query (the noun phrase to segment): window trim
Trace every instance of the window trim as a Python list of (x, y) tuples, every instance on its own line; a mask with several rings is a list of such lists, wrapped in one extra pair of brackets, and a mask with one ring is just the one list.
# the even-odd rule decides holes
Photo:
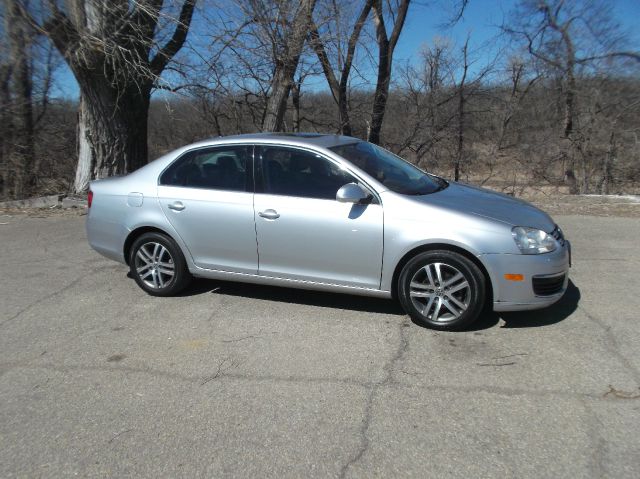
[[(179, 156), (174, 159), (158, 174), (157, 181), (157, 186), (177, 188), (186, 188), (211, 191), (219, 191), (241, 193), (255, 193), (255, 155), (256, 145), (252, 143), (224, 144), (200, 146), (183, 151)], [(227, 149), (239, 148), (240, 147), (245, 147), (249, 149), (249, 152), (245, 169), (246, 176), (244, 189), (240, 190), (222, 189), (203, 186), (173, 185), (165, 184), (161, 183), (161, 179), (165, 172), (184, 157), (200, 150)]]
[(317, 150), (296, 145), (287, 145), (271, 143), (260, 143), (254, 145), (253, 155), (255, 176), (254, 181), (255, 194), (260, 194), (285, 197), (296, 198), (310, 199), (322, 201), (332, 201), (337, 202), (337, 199), (320, 198), (305, 196), (286, 195), (266, 192), (264, 189), (264, 169), (262, 152), (262, 148), (277, 148), (301, 151), (314, 154), (345, 170), (356, 179), (358, 183), (365, 187), (373, 196), (372, 200), (369, 204), (383, 205), (380, 196), (374, 188), (356, 172), (351, 169), (349, 164), (333, 159), (325, 153)]

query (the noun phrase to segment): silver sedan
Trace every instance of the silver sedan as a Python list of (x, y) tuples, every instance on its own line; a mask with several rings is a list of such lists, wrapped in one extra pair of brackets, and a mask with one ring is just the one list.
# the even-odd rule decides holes
[(150, 295), (172, 296), (187, 286), (191, 276), (384, 297), (397, 298), (411, 318), (438, 329), (461, 329), (471, 324), (488, 305), (498, 312), (542, 308), (559, 300), (567, 289), (571, 247), (549, 215), (525, 202), (476, 187), (448, 181), (425, 172), (378, 146), (350, 137), (316, 134), (256, 134), (219, 138), (185, 146), (124, 177), (91, 182), (87, 231), (90, 245), (104, 256), (128, 265), (137, 284)]

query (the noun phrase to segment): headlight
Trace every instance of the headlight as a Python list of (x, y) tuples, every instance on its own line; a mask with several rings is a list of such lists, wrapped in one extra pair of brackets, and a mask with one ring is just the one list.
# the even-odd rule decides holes
[(517, 226), (512, 229), (513, 238), (518, 247), (523, 254), (536, 254), (552, 252), (557, 248), (557, 242), (552, 236), (541, 230), (527, 227)]

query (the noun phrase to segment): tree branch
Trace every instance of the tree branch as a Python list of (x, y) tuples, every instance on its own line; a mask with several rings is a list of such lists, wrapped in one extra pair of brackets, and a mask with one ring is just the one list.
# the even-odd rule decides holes
[(624, 57), (633, 59), (640, 62), (640, 52), (628, 51), (622, 51), (620, 52), (612, 52), (604, 54), (581, 58), (576, 58), (576, 63), (583, 63), (595, 60), (612, 58), (619, 57)]
[(338, 102), (339, 94), (339, 84), (336, 78), (319, 34), (317, 26), (312, 19), (310, 26), (309, 38), (312, 47), (320, 63), (324, 74), (328, 83), (335, 102)]
[(159, 76), (169, 62), (181, 48), (187, 36), (197, 0), (185, 0), (182, 6), (177, 25), (172, 37), (155, 56), (150, 63), (150, 69), (153, 75)]
[(400, 4), (398, 8), (398, 13), (395, 21), (393, 30), (391, 35), (389, 39), (389, 46), (390, 52), (393, 52), (397, 43), (405, 21), (409, 6), (411, 0), (403, 0)]
[(367, 18), (368, 17), (373, 5), (373, 0), (366, 0), (365, 4), (354, 26), (354, 28), (348, 42), (347, 54), (343, 68), (341, 79), (341, 86), (346, 89), (346, 83), (349, 76), (358, 40)]

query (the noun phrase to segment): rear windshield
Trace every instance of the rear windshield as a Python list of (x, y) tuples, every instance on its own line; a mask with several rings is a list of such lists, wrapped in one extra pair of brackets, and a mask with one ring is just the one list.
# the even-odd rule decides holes
[(430, 194), (445, 188), (448, 184), (445, 180), (426, 173), (392, 153), (380, 147), (364, 141), (336, 146), (329, 148), (334, 152), (364, 171), (371, 176), (376, 179), (390, 190), (404, 195), (423, 195)]

